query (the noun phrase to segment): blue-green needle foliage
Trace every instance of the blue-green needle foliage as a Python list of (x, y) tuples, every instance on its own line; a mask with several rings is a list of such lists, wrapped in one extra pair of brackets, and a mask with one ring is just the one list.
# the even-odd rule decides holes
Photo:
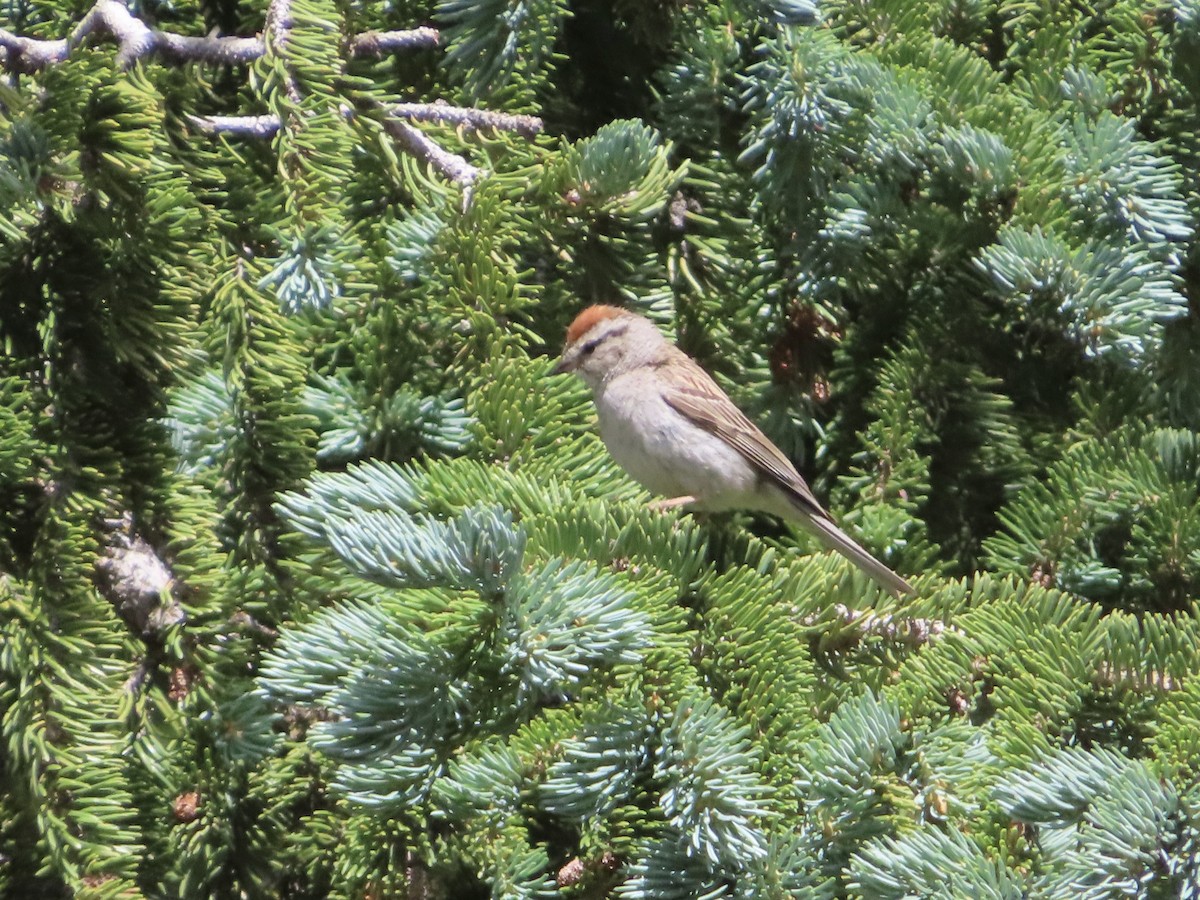
[(553, 763), (539, 789), (539, 803), (548, 811), (555, 815), (579, 821), (607, 815), (619, 804), (632, 800), (639, 779), (649, 772), (653, 734), (652, 723), (645, 710), (630, 703), (611, 711), (597, 722), (588, 724), (578, 735), (565, 742), (560, 757)]
[[(316, 477), (306, 493), (284, 496), (283, 515), (335, 555), (348, 573), (389, 589), (386, 607), (367, 601), (350, 602), (318, 617), (282, 641), (266, 659), (261, 682), (267, 695), (283, 703), (318, 702), (332, 717), (312, 729), (313, 746), (344, 762), (336, 783), (359, 802), (386, 807), (424, 801), (457, 748), (503, 723), (515, 728), (547, 704), (558, 705), (608, 678), (604, 673), (642, 663), (650, 620), (635, 604), (630, 589), (613, 576), (553, 558), (534, 566), (526, 557), (528, 535), (508, 511), (492, 506), (467, 507), (445, 521), (402, 511), (415, 495), (414, 474), (394, 470), (386, 475), (394, 495), (373, 495), (382, 510), (349, 506), (346, 498), (365, 495), (353, 486), (388, 489), (375, 479), (381, 468), (366, 466), (343, 475)], [(444, 619), (444, 627), (432, 631), (417, 618), (423, 614)], [(411, 610), (412, 620), (394, 613), (396, 607)], [(344, 665), (330, 666), (328, 660), (336, 655)]]

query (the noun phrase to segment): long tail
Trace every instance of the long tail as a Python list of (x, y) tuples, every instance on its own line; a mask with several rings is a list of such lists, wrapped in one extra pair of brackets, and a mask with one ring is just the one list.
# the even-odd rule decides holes
[(833, 523), (831, 519), (815, 516), (805, 516), (804, 524), (827, 548), (835, 550), (883, 587), (897, 596), (916, 594), (915, 590), (902, 578), (860, 546)]

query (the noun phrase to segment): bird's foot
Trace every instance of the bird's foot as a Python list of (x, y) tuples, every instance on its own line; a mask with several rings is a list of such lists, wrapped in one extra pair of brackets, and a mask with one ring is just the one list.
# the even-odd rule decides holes
[(648, 504), (648, 508), (655, 512), (665, 512), (683, 507), (689, 504), (696, 502), (696, 498), (690, 495), (655, 501)]

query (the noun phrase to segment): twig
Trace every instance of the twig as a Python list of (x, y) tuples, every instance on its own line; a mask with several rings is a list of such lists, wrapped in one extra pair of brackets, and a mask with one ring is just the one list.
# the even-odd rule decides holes
[[(291, 0), (271, 0), (267, 9), (264, 36), (276, 54), (281, 55), (286, 52), (287, 45), (290, 40), (293, 21), (291, 13)], [(284, 78), (284, 90), (289, 100), (294, 104), (299, 104), (302, 99), (298, 84), (289, 67)]]
[[(508, 114), (450, 106), (443, 103), (424, 104), (402, 103), (387, 108), (391, 115), (412, 120), (461, 124), (473, 128), (490, 128), (515, 132), (525, 137), (534, 137), (544, 128), (542, 120), (534, 116)], [(203, 116), (189, 115), (189, 120), (201, 131), (207, 133), (230, 133), (250, 137), (271, 137), (281, 126), (278, 117), (273, 115), (245, 116)]]
[(293, 22), (291, 12), (291, 0), (270, 0), (266, 13), (264, 35), (274, 43), (279, 50), (283, 50), (289, 40)]
[(106, 33), (116, 38), (119, 44), (118, 64), (125, 69), (137, 58), (155, 50), (154, 34), (146, 24), (132, 16), (126, 7), (115, 0), (99, 0), (67, 38), (68, 46), (72, 48), (80, 45), (86, 37), (96, 32)]
[(4, 29), (0, 30), (0, 63), (4, 68), (21, 73), (31, 73), (66, 59), (69, 52), (67, 39), (49, 40), (40, 40), (22, 37)]
[(279, 116), (269, 115), (223, 116), (206, 116), (188, 115), (187, 120), (200, 131), (207, 134), (225, 133), (254, 138), (270, 138), (277, 132), (280, 126)]
[(467, 126), (474, 129), (486, 128), (513, 132), (530, 139), (543, 131), (543, 121), (539, 118), (527, 115), (516, 115), (477, 109), (457, 107), (440, 102), (430, 103), (400, 103), (389, 108), (393, 115), (412, 120)]
[[(446, 150), (414, 127), (395, 118), (385, 117), (382, 121), (385, 131), (394, 138), (404, 151), (430, 164), (446, 177), (467, 188), (483, 175), (482, 170), (472, 165), (463, 157)], [(199, 131), (206, 133), (226, 133), (255, 138), (269, 138), (278, 131), (281, 123), (277, 115), (242, 116), (198, 116), (192, 115), (187, 118)]]
[[(402, 150), (431, 165), (446, 177), (468, 189), (483, 175), (483, 171), (472, 165), (464, 158), (445, 149), (414, 127), (395, 118), (385, 117), (382, 121), (385, 131), (396, 140)], [(270, 138), (277, 132), (281, 124), (278, 115), (266, 115), (230, 116), (188, 116), (189, 122), (201, 132), (209, 134), (224, 133), (253, 138)]]
[[(220, 64), (246, 64), (263, 57), (269, 44), (278, 52), (286, 49), (292, 30), (291, 0), (271, 0), (267, 10), (263, 35), (252, 37), (192, 37), (153, 29), (131, 14), (119, 0), (98, 0), (66, 39), (44, 40), (26, 38), (0, 28), (0, 69), (32, 73), (65, 60), (73, 49), (92, 36), (108, 36), (118, 41), (118, 64), (125, 69), (154, 53), (170, 63), (205, 62)], [(386, 131), (407, 152), (434, 167), (439, 173), (466, 188), (464, 202), (469, 202), (470, 188), (484, 173), (463, 157), (447, 150), (403, 119), (509, 131), (531, 138), (541, 132), (544, 124), (537, 117), (463, 108), (443, 104), (404, 103), (391, 107), (381, 121)], [(441, 36), (435, 28), (424, 27), (384, 32), (368, 31), (349, 39), (346, 51), (352, 56), (380, 55), (385, 52), (436, 46)], [(272, 138), (283, 125), (277, 115), (213, 116), (188, 115), (188, 120), (198, 131), (208, 134), (224, 133), (255, 138)], [(297, 82), (289, 76), (284, 88), (293, 103), (302, 100)]]
[(472, 165), (463, 158), (444, 149), (417, 129), (405, 122), (390, 117), (382, 120), (384, 128), (406, 151), (421, 160), (429, 163), (445, 176), (469, 189), (482, 174), (482, 170)]
[(0, 28), (0, 47), (6, 52), (0, 62), (7, 68), (23, 72), (33, 72), (65, 60), (71, 51), (93, 35), (113, 37), (119, 44), (118, 64), (125, 69), (141, 58), (158, 53), (171, 62), (201, 61), (222, 64), (248, 63), (262, 56), (264, 48), (261, 38), (223, 37), (194, 37), (151, 29), (117, 0), (98, 0), (65, 40), (40, 40), (22, 37)]
[[(910, 646), (915, 648), (934, 641), (947, 631), (957, 631), (938, 619), (912, 618), (899, 618), (890, 614), (878, 615), (872, 610), (854, 610), (842, 604), (836, 604), (833, 609), (835, 621), (852, 629), (853, 639), (859, 641), (873, 637)], [(807, 627), (819, 627), (825, 617), (819, 614), (814, 614), (805, 618), (802, 624)], [(840, 646), (850, 643), (843, 638), (840, 642), (835, 635), (829, 635), (828, 646), (824, 640), (822, 646), (827, 650), (834, 644)]]
[(415, 29), (380, 32), (368, 31), (353, 37), (348, 43), (348, 48), (352, 56), (381, 56), (386, 52), (434, 47), (440, 43), (440, 34), (438, 30), (430, 27), (420, 27)]
[(189, 62), (207, 62), (220, 65), (248, 64), (263, 56), (265, 49), (262, 40), (257, 37), (193, 37), (155, 30), (159, 55), (167, 61), (178, 64)]
[[(118, 0), (98, 0), (66, 39), (37, 39), (24, 37), (0, 28), (0, 68), (22, 73), (32, 73), (66, 60), (72, 50), (93, 36), (114, 38), (119, 45), (118, 62), (124, 69), (143, 58), (156, 54), (168, 63), (204, 62), (221, 65), (248, 64), (262, 57), (266, 51), (263, 36), (239, 37), (191, 36), (153, 29), (137, 18)], [(348, 40), (347, 48), (351, 57), (365, 56), (437, 46), (441, 34), (432, 26), (413, 29), (382, 32), (367, 31)], [(266, 31), (275, 31), (285, 42), (291, 27), (290, 2), (273, 2), (268, 9)]]

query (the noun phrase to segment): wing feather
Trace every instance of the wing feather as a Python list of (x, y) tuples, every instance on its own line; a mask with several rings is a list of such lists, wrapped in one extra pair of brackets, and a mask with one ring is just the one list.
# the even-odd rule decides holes
[(717, 436), (736, 449), (764, 476), (787, 492), (805, 512), (822, 519), (830, 518), (804, 480), (787, 458), (750, 419), (742, 413), (707, 373), (694, 364), (676, 367), (683, 375), (679, 384), (667, 388), (663, 397), (673, 409), (707, 431)]

